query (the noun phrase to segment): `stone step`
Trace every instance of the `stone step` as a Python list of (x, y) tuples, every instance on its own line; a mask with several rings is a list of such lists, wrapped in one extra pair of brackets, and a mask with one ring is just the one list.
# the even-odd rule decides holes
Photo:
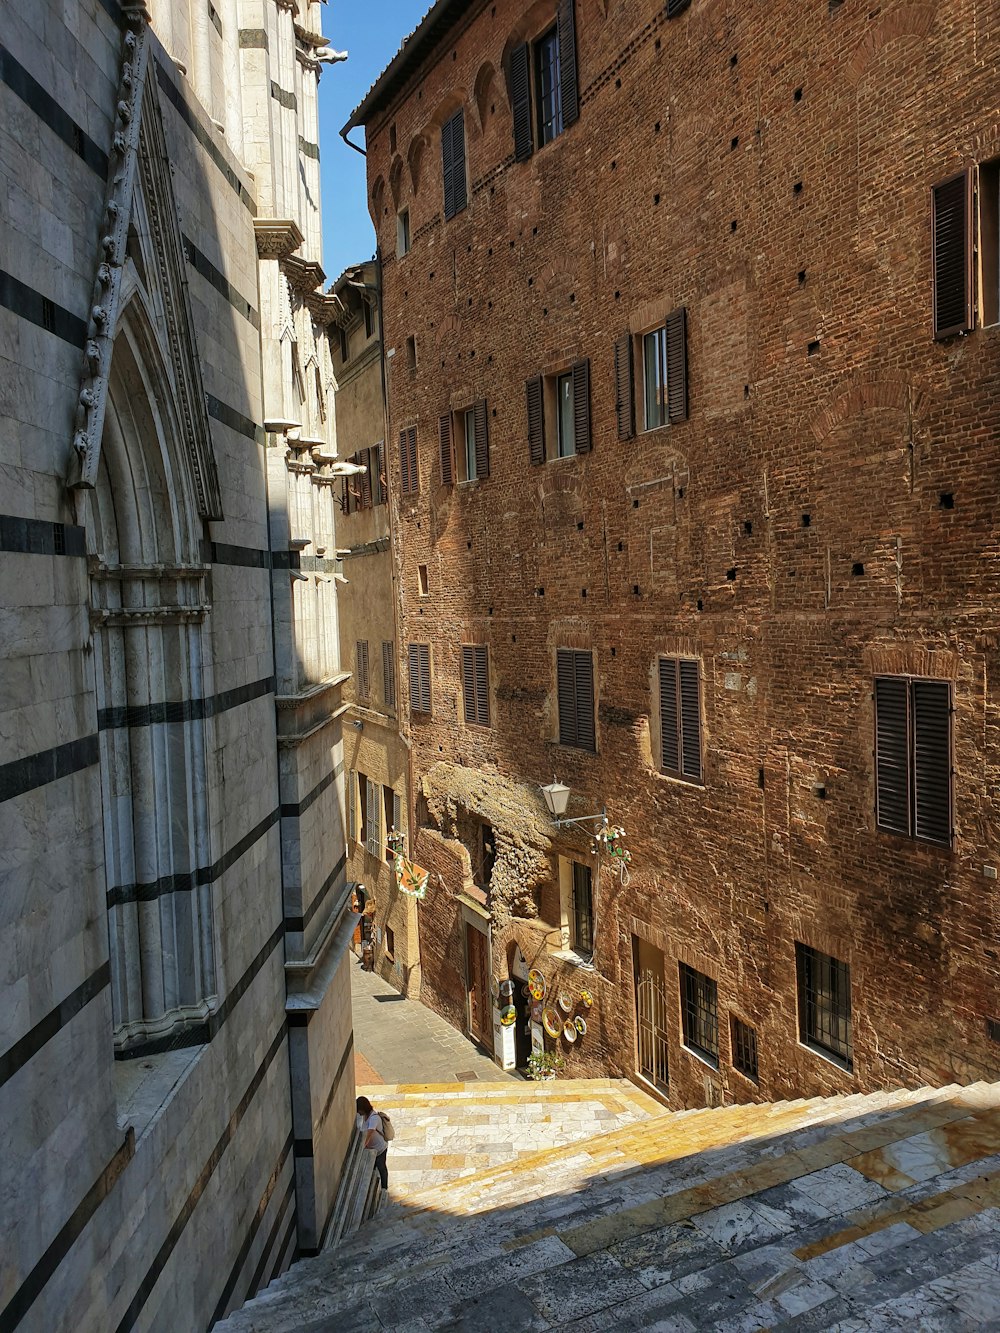
[[(777, 1325), (815, 1306), (831, 1315), (807, 1324), (820, 1329), (856, 1316), (883, 1283), (888, 1301), (940, 1274), (962, 1272), (963, 1311), (976, 1299), (986, 1310), (1000, 1308), (995, 1257), (1000, 1250), (1000, 1084), (878, 1093), (770, 1106), (724, 1108), (675, 1119), (671, 1132), (680, 1138), (685, 1123), (693, 1144), (685, 1154), (675, 1142), (666, 1155), (648, 1156), (634, 1127), (617, 1130), (570, 1156), (564, 1148), (546, 1154), (552, 1173), (531, 1198), (503, 1201), (481, 1183), (478, 1208), (454, 1210), (443, 1189), (435, 1207), (408, 1209), (391, 1224), (371, 1223), (336, 1251), (300, 1263), (218, 1328), (221, 1333), (300, 1333), (321, 1318), (332, 1328), (426, 1327), (555, 1327), (598, 1310), (588, 1328), (700, 1325), (748, 1309), (747, 1328)], [(727, 1119), (740, 1138), (706, 1147), (706, 1125), (719, 1132)], [(884, 1326), (914, 1326), (912, 1312)], [(612, 1167), (614, 1139), (625, 1164)], [(759, 1116), (758, 1134), (747, 1134), (753, 1113)], [(961, 1320), (929, 1327), (977, 1327)], [(642, 1127), (659, 1128), (669, 1112)]]

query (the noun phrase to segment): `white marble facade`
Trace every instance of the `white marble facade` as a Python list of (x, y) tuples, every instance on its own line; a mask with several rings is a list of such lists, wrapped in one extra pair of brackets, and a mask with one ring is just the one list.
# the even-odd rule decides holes
[(354, 1125), (349, 994), (336, 589), (334, 376), (328, 336), (338, 309), (321, 270), (317, 83), (335, 57), (321, 31), (321, 0), (45, 0), (0, 8), (0, 996), (0, 1330), (204, 1330), (324, 1237)]

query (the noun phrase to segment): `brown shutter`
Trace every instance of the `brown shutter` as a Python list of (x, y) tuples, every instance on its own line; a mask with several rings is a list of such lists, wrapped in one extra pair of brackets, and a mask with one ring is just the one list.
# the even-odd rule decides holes
[(510, 59), (511, 93), (515, 155), (515, 160), (520, 162), (528, 159), (533, 151), (530, 88), (530, 61), (529, 46), (525, 43), (513, 49)]
[(568, 127), (579, 119), (579, 101), (575, 15), (575, 0), (560, 0), (558, 15), (558, 38), (560, 73), (560, 94), (563, 124)]
[(389, 708), (396, 707), (394, 644), (385, 640), (382, 645), (383, 690), (385, 706)]
[(350, 477), (344, 476), (341, 480), (341, 498), (340, 503), (342, 512), (347, 516), (350, 512)]
[(442, 127), (442, 144), (444, 199), (444, 213), (447, 221), (467, 206), (467, 193), (465, 155), (464, 109), (460, 107)]
[(377, 496), (377, 504), (383, 505), (388, 501), (385, 447), (385, 440), (380, 440), (375, 449), (377, 471), (378, 471), (376, 492)]
[(574, 407), (574, 431), (575, 453), (579, 455), (591, 451), (590, 380), (590, 367), (589, 358), (576, 362), (572, 367), (572, 383)]
[(577, 746), (592, 752), (596, 750), (593, 659), (591, 652), (575, 652), (574, 668), (576, 695), (577, 731)]
[(454, 481), (453, 417), (450, 412), (439, 417), (439, 438), (440, 472), (441, 485), (452, 486)]
[(690, 0), (667, 0), (666, 9), (667, 18), (670, 19), (676, 17), (686, 9), (690, 3)]
[(616, 412), (618, 435), (619, 440), (629, 440), (635, 436), (633, 349), (633, 339), (627, 332), (616, 341), (614, 350), (615, 364)]
[(477, 646), (474, 651), (476, 720), (480, 726), (489, 726), (489, 683), (488, 660), (488, 646)]
[(665, 771), (680, 773), (680, 715), (678, 705), (678, 661), (671, 658), (659, 658), (661, 757), (661, 768)]
[(356, 773), (352, 771), (348, 773), (345, 791), (345, 801), (347, 813), (348, 839), (351, 844), (356, 840), (356, 827), (357, 817), (356, 810), (358, 779)]
[(488, 416), (486, 399), (480, 399), (475, 404), (474, 411), (476, 474), (477, 478), (488, 478), (490, 474), (489, 457)]
[(408, 647), (409, 691), (409, 702), (411, 712), (420, 712), (420, 668), (419, 645), (411, 643)]
[(360, 483), (360, 498), (359, 507), (363, 509), (372, 507), (371, 450), (363, 450), (356, 456), (358, 464), (366, 469), (363, 473), (359, 474), (358, 479)]
[(407, 495), (411, 493), (409, 468), (408, 430), (402, 430), (399, 438), (400, 454), (400, 490), (402, 495)]
[(702, 777), (699, 665), (697, 661), (681, 659), (679, 663), (680, 702), (681, 714), (682, 765), (681, 770), (684, 776), (699, 782)]
[(529, 457), (532, 465), (544, 464), (545, 458), (543, 381), (540, 375), (526, 381), (527, 417), (528, 429)]
[(429, 645), (421, 644), (419, 648), (419, 679), (421, 710), (426, 713), (430, 713), (431, 709), (430, 669), (429, 664)]
[(475, 650), (472, 646), (462, 645), (462, 667), (464, 718), (466, 723), (476, 723), (475, 664), (474, 660)]
[(973, 313), (971, 207), (971, 173), (964, 172), (932, 188), (933, 336), (938, 339), (970, 330), (973, 326)]
[(685, 420), (688, 415), (686, 346), (686, 309), (682, 307), (669, 314), (666, 321), (666, 362), (668, 405), (668, 421), (673, 423)]
[(908, 681), (897, 678), (879, 678), (875, 680), (876, 818), (878, 826), (903, 834), (909, 834), (909, 764), (908, 760), (909, 704)]
[(949, 844), (951, 840), (951, 798), (950, 687), (946, 682), (919, 680), (912, 683), (914, 830), (917, 837), (941, 844)]
[(557, 690), (559, 737), (560, 744), (569, 745), (577, 745), (576, 683), (574, 668), (574, 653), (570, 650), (557, 650)]

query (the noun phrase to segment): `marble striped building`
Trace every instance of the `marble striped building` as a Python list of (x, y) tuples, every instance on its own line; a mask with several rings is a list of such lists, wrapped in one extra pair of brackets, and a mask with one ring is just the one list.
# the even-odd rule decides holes
[(203, 1330), (324, 1238), (354, 1132), (341, 734), (334, 522), (337, 462), (330, 335), (344, 313), (321, 271), (317, 89), (323, 65), (337, 60), (320, 30), (320, 0), (44, 0), (0, 9), (0, 1092), (0, 1330)]

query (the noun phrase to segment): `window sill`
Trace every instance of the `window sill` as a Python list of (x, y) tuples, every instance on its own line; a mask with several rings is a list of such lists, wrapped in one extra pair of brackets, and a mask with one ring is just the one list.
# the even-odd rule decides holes
[(732, 1069), (742, 1079), (755, 1088), (759, 1088), (759, 1076), (754, 1076), (747, 1073), (733, 1063)]
[(876, 834), (886, 840), (902, 846), (911, 846), (926, 851), (947, 855), (955, 855), (955, 844), (954, 839), (948, 843), (942, 843), (919, 837), (914, 834), (906, 833), (876, 824), (875, 828)]
[(853, 1060), (849, 1060), (817, 1044), (799, 1039), (798, 1047), (822, 1059), (843, 1072), (853, 1075)]
[(719, 1073), (719, 1062), (717, 1057), (713, 1057), (692, 1046), (682, 1042), (682, 1049), (702, 1064), (714, 1072)]
[(559, 948), (550, 951), (550, 956), (558, 960), (566, 963), (580, 970), (594, 974), (597, 970), (592, 957), (588, 958), (577, 951)]
[(686, 788), (705, 790), (706, 785), (704, 778), (698, 779), (687, 777), (674, 771), (663, 770), (657, 767), (654, 771), (655, 776)]

